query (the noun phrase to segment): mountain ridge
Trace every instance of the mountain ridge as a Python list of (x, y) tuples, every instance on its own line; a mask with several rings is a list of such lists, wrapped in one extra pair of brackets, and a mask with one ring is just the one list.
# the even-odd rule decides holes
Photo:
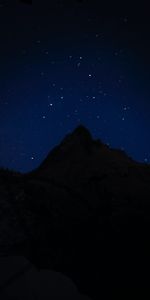
[(88, 129), (81, 125), (80, 125), (70, 134), (66, 135), (66, 137), (52, 150), (50, 152), (38, 168), (32, 172), (26, 175), (32, 177), (32, 174), (34, 174), (34, 178), (39, 178), (54, 180), (60, 183), (66, 183), (72, 185), (74, 185), (86, 180), (93, 176), (103, 177), (107, 174), (112, 177), (115, 176), (128, 176), (132, 171), (136, 173), (136, 169), (140, 169), (139, 173), (145, 169), (150, 170), (150, 168), (143, 164), (136, 162), (123, 151), (118, 149), (112, 149), (107, 145), (106, 145), (99, 140), (94, 140)]

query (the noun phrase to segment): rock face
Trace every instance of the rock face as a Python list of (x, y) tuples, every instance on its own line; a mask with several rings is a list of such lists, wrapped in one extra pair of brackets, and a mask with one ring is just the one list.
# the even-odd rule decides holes
[(113, 292), (115, 298), (126, 299), (126, 294), (133, 293), (133, 299), (142, 291), (142, 298), (144, 292), (149, 286), (149, 279), (144, 270), (150, 268), (150, 240), (149, 236), (150, 226), (150, 166), (136, 162), (122, 151), (110, 148), (99, 140), (93, 140), (88, 130), (83, 126), (79, 126), (70, 134), (66, 136), (62, 142), (51, 151), (41, 165), (35, 170), (25, 175), (11, 175), (6, 171), (0, 173), (0, 197), (2, 212), (2, 217), (0, 221), (0, 250), (6, 253), (18, 253), (25, 256), (38, 268), (49, 268), (63, 273), (73, 280), (80, 291), (93, 299), (108, 299), (108, 294)]
[[(75, 300), (82, 300), (87, 299), (79, 293), (75, 285), (70, 279), (58, 272), (53, 271), (49, 270), (37, 270), (32, 263), (28, 261), (25, 257), (21, 256), (8, 256), (0, 259), (0, 300), (14, 299), (31, 300), (37, 299), (38, 300), (44, 299), (43, 300), (49, 299), (54, 300), (70, 299)], [(87, 300), (91, 300), (88, 297)]]

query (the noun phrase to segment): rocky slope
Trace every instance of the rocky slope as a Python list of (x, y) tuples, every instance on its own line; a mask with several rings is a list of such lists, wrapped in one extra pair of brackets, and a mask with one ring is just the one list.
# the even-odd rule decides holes
[(0, 175), (0, 203), (1, 207), (0, 230), (0, 253), (18, 253), (25, 256), (39, 268), (48, 268), (62, 272), (73, 280), (80, 291), (94, 299), (107, 299), (110, 292), (123, 299), (128, 291), (133, 292), (134, 298), (136, 293), (143, 292), (148, 288), (149, 276), (144, 275), (145, 270), (150, 268), (150, 240), (149, 236), (150, 222), (150, 166), (136, 162), (122, 151), (110, 148), (98, 140), (93, 140), (88, 130), (83, 126), (79, 126), (71, 134), (66, 136), (62, 142), (49, 153), (47, 157), (37, 169), (30, 173), (24, 175), (20, 174), (12, 174), (3, 170)]

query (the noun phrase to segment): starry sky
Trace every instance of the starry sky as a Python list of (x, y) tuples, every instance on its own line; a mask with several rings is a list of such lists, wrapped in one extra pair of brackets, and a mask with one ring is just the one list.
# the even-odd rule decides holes
[(150, 23), (149, 9), (143, 3), (142, 7), (121, 4), (114, 4), (109, 5), (100, 1), (85, 0), (81, 1), (71, 0), (54, 0), (33, 1), (33, 5), (26, 5), (18, 1), (8, 0), (0, 1), (0, 133), (0, 166), (24, 173), (28, 172), (39, 166), (51, 149), (55, 146), (69, 133), (81, 124), (85, 125), (91, 132), (94, 138), (99, 138), (111, 147), (125, 150), (129, 156), (140, 162), (150, 163), (150, 141), (149, 137), (150, 127)]

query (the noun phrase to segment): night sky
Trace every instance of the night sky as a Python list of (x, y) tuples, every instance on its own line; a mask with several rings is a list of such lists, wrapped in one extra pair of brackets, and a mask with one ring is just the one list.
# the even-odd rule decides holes
[(33, 6), (23, 4), (19, 1), (0, 1), (0, 166), (22, 172), (28, 172), (39, 166), (52, 148), (61, 142), (64, 136), (81, 124), (89, 128), (94, 138), (99, 138), (111, 147), (125, 150), (129, 156), (140, 162), (150, 163), (150, 141), (149, 137), (150, 125), (150, 23), (149, 9), (145, 6), (139, 7), (131, 7), (131, 5), (112, 5), (104, 4), (100, 1), (88, 0), (83, 1), (69, 0), (33, 1)]

